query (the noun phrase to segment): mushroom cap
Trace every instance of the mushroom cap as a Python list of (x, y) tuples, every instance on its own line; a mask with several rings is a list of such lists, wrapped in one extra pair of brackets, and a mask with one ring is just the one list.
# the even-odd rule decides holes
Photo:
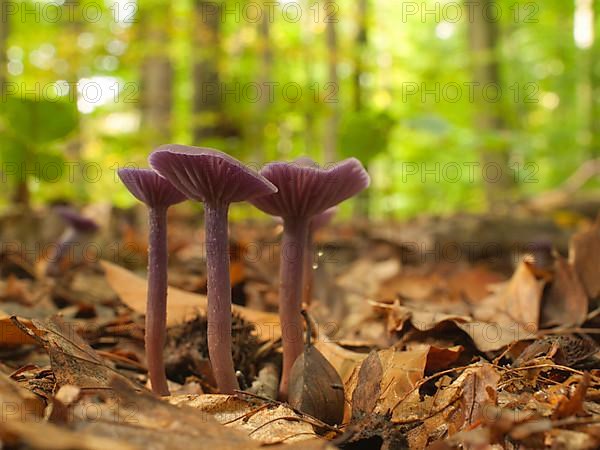
[(220, 151), (213, 149), (171, 144), (158, 147), (149, 155), (149, 163), (159, 174), (169, 180), (172, 184), (189, 198), (211, 204), (226, 204), (243, 201), (275, 193), (277, 189), (274, 185), (258, 173), (244, 165), (236, 159)]
[(56, 211), (66, 223), (76, 230), (81, 232), (90, 233), (96, 231), (100, 226), (92, 219), (84, 216), (80, 214), (76, 211), (66, 206), (56, 207)]
[(151, 207), (157, 207), (159, 206), (168, 207), (186, 200), (186, 196), (175, 188), (170, 182), (151, 169), (124, 168), (118, 171), (118, 175), (122, 182), (135, 197), (142, 202)]
[(293, 162), (275, 162), (267, 165), (259, 172), (278, 188), (278, 192), (272, 195), (255, 199), (251, 201), (256, 207), (269, 214), (284, 217), (305, 217), (310, 218), (354, 196), (366, 188), (370, 182), (369, 175), (358, 160), (354, 158), (346, 159), (328, 168), (320, 168), (307, 157)]

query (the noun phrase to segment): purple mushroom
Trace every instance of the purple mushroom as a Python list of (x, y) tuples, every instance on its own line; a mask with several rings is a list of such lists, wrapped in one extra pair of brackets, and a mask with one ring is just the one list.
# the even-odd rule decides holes
[(337, 205), (321, 213), (314, 216), (310, 223), (309, 231), (307, 241), (304, 268), (304, 283), (303, 302), (306, 306), (310, 305), (312, 298), (314, 267), (313, 268), (314, 256), (314, 234), (318, 229), (323, 227), (330, 223), (337, 211)]
[(83, 216), (72, 209), (68, 207), (57, 207), (56, 211), (68, 226), (61, 236), (48, 260), (49, 262), (46, 268), (46, 275), (54, 277), (59, 276), (61, 272), (60, 267), (60, 263), (68, 251), (75, 245), (88, 238), (100, 228), (97, 223), (91, 219)]
[(204, 203), (205, 215), (208, 309), (207, 315), (208, 323), (207, 333), (209, 356), (214, 375), (221, 393), (231, 394), (239, 388), (234, 370), (231, 349), (231, 291), (229, 267), (228, 216), (229, 204), (275, 193), (277, 189), (269, 181), (234, 158), (222, 152), (212, 149), (178, 145), (165, 145), (156, 149), (149, 157), (150, 165), (188, 197)]
[(359, 161), (354, 158), (349, 158), (326, 169), (320, 168), (306, 157), (291, 163), (277, 162), (266, 165), (260, 173), (277, 187), (278, 192), (273, 195), (257, 198), (250, 202), (268, 214), (283, 217), (284, 227), (281, 249), (279, 314), (282, 328), (283, 350), (283, 370), (280, 388), (280, 397), (286, 400), (289, 381), (289, 373), (294, 362), (303, 350), (301, 306), (303, 285), (303, 270), (311, 220), (317, 215), (364, 190), (370, 183), (369, 176)]
[(153, 392), (159, 395), (169, 395), (163, 356), (163, 349), (165, 341), (166, 320), (167, 282), (167, 262), (168, 258), (167, 241), (167, 210), (170, 206), (186, 200), (185, 196), (166, 180), (150, 169), (120, 169), (118, 174), (122, 182), (136, 198), (147, 205), (149, 214), (148, 288), (145, 330), (145, 341), (148, 370)]

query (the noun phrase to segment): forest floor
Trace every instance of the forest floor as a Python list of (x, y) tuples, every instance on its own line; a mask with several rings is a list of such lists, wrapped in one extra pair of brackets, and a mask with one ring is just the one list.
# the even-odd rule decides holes
[[(201, 230), (195, 220), (171, 218), (168, 317), (168, 337), (165, 352), (171, 396), (160, 398), (149, 391), (143, 341), (144, 336), (146, 232), (122, 219), (113, 235), (86, 249), (88, 257), (63, 263), (60, 277), (44, 276), (45, 259), (24, 251), (4, 234), (0, 263), (0, 394), (1, 404), (0, 439), (3, 449), (217, 449), (280, 448), (451, 449), (522, 448), (589, 449), (600, 448), (600, 223), (584, 217), (565, 225), (565, 221), (506, 218), (459, 216), (445, 220), (417, 220), (403, 224), (346, 224), (324, 229), (316, 237), (318, 251), (314, 266), (314, 286), (308, 311), (314, 346), (337, 371), (343, 384), (345, 403), (312, 405), (314, 415), (274, 400), (281, 363), (281, 333), (277, 313), (280, 226), (248, 223), (231, 226), (231, 274), (234, 304), (234, 359), (243, 390), (236, 396), (217, 395), (206, 350), (206, 283)], [(319, 420), (320, 409), (343, 408), (343, 422), (331, 425)], [(318, 369), (306, 366), (304, 378), (319, 377)], [(100, 259), (97, 246), (105, 250)]]

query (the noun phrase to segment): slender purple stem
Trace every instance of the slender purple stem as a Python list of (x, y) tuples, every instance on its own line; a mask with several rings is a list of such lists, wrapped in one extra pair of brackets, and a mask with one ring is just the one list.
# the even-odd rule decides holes
[(148, 271), (148, 288), (145, 339), (147, 362), (153, 392), (160, 395), (169, 395), (164, 363), (163, 358), (163, 351), (165, 342), (166, 322), (167, 276), (167, 267), (168, 257), (166, 233), (167, 225), (167, 207), (162, 207), (149, 208), (149, 248)]
[(286, 400), (289, 382), (289, 374), (294, 363), (303, 350), (303, 328), (301, 312), (301, 305), (303, 289), (303, 274), (307, 241), (309, 221), (302, 218), (284, 219), (284, 228), (281, 251), (280, 276), (280, 292), (279, 311), (281, 324), (283, 345), (283, 370), (279, 393), (281, 400)]
[(226, 394), (232, 394), (240, 388), (235, 374), (232, 356), (231, 331), (231, 290), (229, 266), (228, 218), (228, 205), (210, 205), (205, 202), (206, 252), (207, 261), (208, 325), (207, 334), (209, 355), (214, 376), (220, 392)]
[(307, 235), (307, 240), (306, 249), (304, 257), (304, 271), (303, 294), (303, 303), (307, 306), (311, 304), (312, 300), (313, 289), (314, 279), (314, 271), (313, 267), (314, 261), (314, 254), (315, 250), (314, 248), (313, 233), (310, 229)]

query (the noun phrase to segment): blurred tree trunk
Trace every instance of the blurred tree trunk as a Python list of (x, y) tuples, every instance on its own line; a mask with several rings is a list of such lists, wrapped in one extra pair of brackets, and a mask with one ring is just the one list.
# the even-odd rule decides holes
[(192, 107), (193, 115), (192, 128), (194, 143), (202, 143), (203, 140), (217, 137), (227, 134), (220, 130), (223, 106), (222, 96), (223, 88), (220, 77), (218, 65), (220, 50), (220, 31), (221, 13), (223, 5), (219, 2), (203, 0), (194, 0), (193, 63), (193, 102)]
[(354, 67), (353, 81), (354, 87), (354, 93), (353, 104), (355, 112), (359, 112), (363, 109), (362, 96), (361, 78), (364, 72), (363, 55), (368, 42), (367, 16), (368, 12), (368, 0), (358, 0), (357, 5), (358, 9), (357, 14), (357, 32), (355, 40)]
[(267, 118), (270, 104), (269, 85), (271, 81), (273, 58), (273, 53), (270, 32), (270, 18), (269, 14), (263, 13), (263, 17), (258, 26), (258, 37), (259, 66), (257, 80), (261, 95), (256, 105), (256, 116), (250, 126), (250, 132), (251, 154), (254, 162), (260, 164), (265, 158), (265, 127), (268, 121)]
[[(368, 8), (368, 0), (358, 0), (357, 5), (357, 33), (355, 38), (354, 61), (353, 86), (353, 104), (354, 112), (358, 115), (364, 110), (363, 97), (363, 91), (361, 83), (364, 73), (364, 56), (368, 42), (368, 29), (367, 20), (369, 11)], [(361, 218), (366, 218), (369, 216), (370, 194), (370, 190), (366, 189), (357, 196), (355, 206), (355, 214)]]
[(155, 146), (169, 141), (171, 136), (171, 118), (173, 98), (173, 67), (169, 52), (170, 39), (169, 35), (171, 11), (169, 3), (148, 2), (140, 5), (140, 37), (139, 41), (143, 46), (143, 53), (140, 77), (141, 123), (150, 146)]
[[(301, 32), (301, 36), (303, 48), (303, 61), (306, 80), (306, 84), (310, 86), (314, 86), (314, 54), (312, 49), (315, 44), (311, 26), (312, 26), (313, 16), (310, 14), (304, 14)], [(307, 155), (311, 155), (316, 147), (318, 146), (315, 129), (315, 109), (313, 104), (304, 109), (304, 151)]]
[(324, 90), (327, 111), (327, 119), (325, 127), (324, 158), (326, 163), (336, 162), (337, 158), (337, 142), (339, 127), (339, 80), (337, 67), (338, 63), (338, 43), (336, 25), (338, 20), (337, 16), (334, 12), (336, 7), (335, 0), (328, 0), (325, 4), (326, 11), (331, 13), (326, 16), (326, 35), (328, 59), (328, 82)]
[[(481, 167), (484, 177), (487, 202), (490, 209), (496, 209), (506, 205), (508, 200), (508, 191), (512, 184), (512, 177), (508, 165), (508, 149), (502, 141), (501, 133), (505, 130), (506, 125), (502, 115), (501, 100), (496, 98), (497, 92), (495, 87), (501, 87), (498, 60), (498, 53), (499, 32), (497, 20), (494, 16), (501, 7), (494, 8), (495, 0), (483, 0), (471, 3), (472, 11), (469, 16), (469, 39), (472, 61), (472, 78), (475, 104), (474, 113), (474, 126), (478, 133), (481, 143), (480, 147)], [(489, 142), (496, 142), (492, 146)]]
[(590, 94), (590, 137), (591, 141), (590, 148), (590, 158), (596, 158), (600, 157), (600, 41), (599, 36), (600, 30), (598, 29), (600, 24), (599, 18), (600, 14), (600, 0), (593, 0), (592, 7), (592, 19), (593, 41), (592, 45), (590, 49), (589, 64)]
[[(77, 86), (79, 79), (79, 73), (81, 66), (81, 57), (82, 55), (80, 47), (76, 45), (72, 45), (68, 50), (66, 59), (70, 62), (67, 77), (68, 85), (73, 87), (74, 91), (71, 97), (76, 104), (79, 97)], [(66, 0), (64, 6), (72, 15), (72, 20), (68, 20), (66, 26), (66, 32), (69, 36), (72, 42), (77, 42), (78, 37), (84, 28), (84, 24), (81, 18), (81, 12), (79, 9), (81, 5), (79, 0)], [(68, 141), (65, 146), (65, 154), (74, 161), (81, 160), (81, 152), (84, 145), (83, 137), (78, 127), (73, 138)], [(84, 182), (80, 178), (79, 182)]]
[(0, 76), (0, 92), (3, 102), (6, 87), (7, 77), (7, 44), (10, 28), (9, 17), (4, 16), (9, 0), (0, 0)]

